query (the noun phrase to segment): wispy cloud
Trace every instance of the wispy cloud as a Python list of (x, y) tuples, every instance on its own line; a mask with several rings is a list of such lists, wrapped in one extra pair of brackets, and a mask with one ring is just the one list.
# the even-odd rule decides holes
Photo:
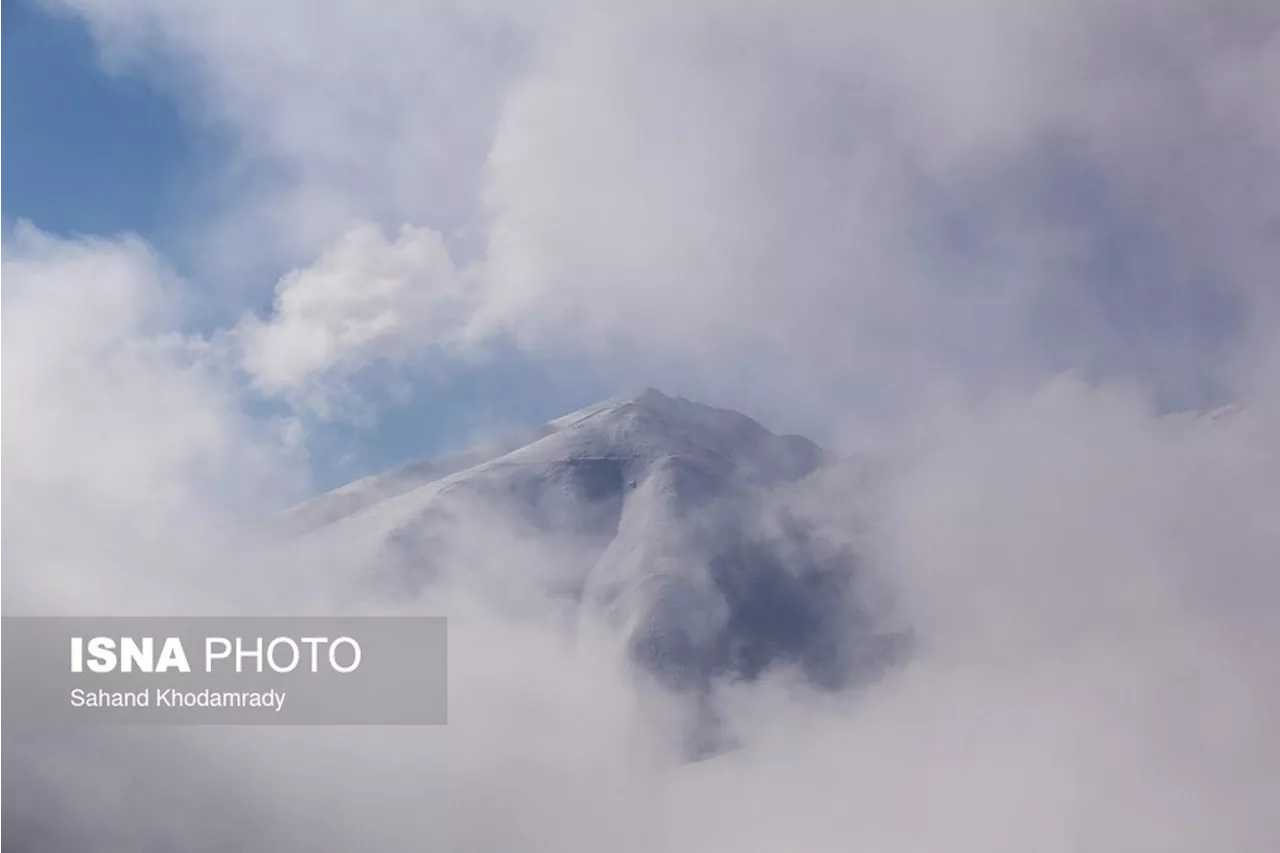
[[(554, 609), (532, 592), (519, 618), (463, 586), (442, 586), (405, 605), (453, 616), (451, 726), (426, 733), (227, 733), (21, 743), (23, 829), (72, 846), (328, 850), (413, 844), (465, 849), (749, 849), (1270, 851), (1276, 838), (1280, 689), (1268, 652), (1280, 640), (1267, 606), (1277, 595), (1277, 296), (1280, 208), (1280, 12), (1267, 0), (896, 3), (498, 4), (72, 2), (113, 62), (175, 62), (195, 81), (189, 105), (234, 131), (243, 160), (273, 177), (234, 199), (199, 239), (276, 264), (259, 312), (206, 336), (185, 332), (182, 283), (136, 238), (61, 240), (22, 229), (5, 246), (6, 607), (49, 611), (353, 606), (345, 553), (267, 551), (242, 511), (300, 491), (307, 418), (344, 416), (344, 403), (401, 366), (468, 355), (493, 340), (625, 367), (785, 421), (822, 425), (837, 443), (848, 425), (884, 415), (900, 428), (886, 444), (886, 488), (873, 500), (838, 479), (812, 495), (811, 520), (839, 538), (865, 508), (876, 524), (866, 557), (893, 584), (920, 644), (909, 665), (854, 697), (820, 697), (788, 682), (727, 691), (726, 710), (752, 747), (717, 761), (677, 768), (661, 734), (666, 700), (639, 695), (607, 644), (570, 643)], [(495, 523), (461, 565), (553, 574), (558, 555), (530, 549)], [(1161, 405), (1232, 397), (1248, 402), (1231, 418), (1166, 418)], [(263, 396), (284, 398), (300, 417), (255, 418)]]
[(438, 233), (405, 226), (394, 241), (388, 241), (376, 226), (365, 224), (349, 230), (313, 264), (285, 275), (277, 284), (272, 314), (265, 322), (250, 314), (236, 328), (232, 337), (243, 350), (242, 361), (257, 389), (267, 394), (285, 394), (322, 415), (333, 415), (334, 395), (342, 393), (342, 380), (378, 361), (397, 362), (421, 356), (431, 345), (449, 345), (467, 319), (464, 285)]

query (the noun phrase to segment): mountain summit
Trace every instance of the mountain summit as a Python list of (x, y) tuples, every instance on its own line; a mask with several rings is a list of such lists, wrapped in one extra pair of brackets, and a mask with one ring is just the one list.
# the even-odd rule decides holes
[(858, 557), (849, 545), (827, 541), (794, 505), (810, 480), (834, 463), (831, 455), (805, 437), (775, 435), (747, 416), (649, 390), (610, 399), (472, 451), (372, 476), (318, 497), (290, 511), (287, 521), (303, 540), (353, 560), (390, 595), (410, 596), (434, 582), (464, 583), (514, 605), (551, 601), (579, 617), (598, 617), (621, 635), (633, 663), (672, 690), (703, 692), (717, 679), (752, 679), (774, 666), (796, 666), (815, 685), (834, 689), (846, 684), (886, 652), (851, 595), (860, 571)]
[(743, 414), (666, 396), (652, 387), (634, 393), (617, 396), (543, 424), (454, 455), (412, 464), (348, 484), (297, 506), (286, 514), (287, 524), (300, 533), (332, 523), (401, 494), (460, 474), (464, 480), (477, 469), (533, 464), (539, 461), (599, 458), (640, 464), (667, 456), (699, 461), (711, 470), (741, 466), (743, 475), (769, 481), (798, 479), (818, 467), (825, 454), (816, 444), (800, 436), (777, 436)]

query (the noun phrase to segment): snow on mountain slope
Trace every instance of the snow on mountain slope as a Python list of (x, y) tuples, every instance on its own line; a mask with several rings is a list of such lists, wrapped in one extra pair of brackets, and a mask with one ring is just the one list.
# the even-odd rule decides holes
[(415, 463), (381, 474), (366, 477), (315, 497), (287, 511), (282, 519), (285, 527), (299, 534), (334, 522), (360, 511), (379, 502), (500, 456), (551, 433), (555, 430), (551, 423), (533, 429), (520, 432), (454, 455)]
[(351, 564), (386, 595), (411, 596), (430, 583), (462, 583), (508, 605), (540, 607), (551, 601), (577, 619), (599, 617), (623, 640), (632, 660), (671, 689), (702, 692), (719, 677), (751, 679), (774, 665), (797, 665), (814, 684), (837, 688), (885, 661), (891, 646), (857, 604), (858, 557), (849, 542), (829, 541), (795, 511), (796, 497), (832, 457), (811, 441), (797, 436), (777, 436), (744, 415), (647, 390), (597, 404), (490, 447), (362, 480), (297, 507), (287, 519), (305, 543)]

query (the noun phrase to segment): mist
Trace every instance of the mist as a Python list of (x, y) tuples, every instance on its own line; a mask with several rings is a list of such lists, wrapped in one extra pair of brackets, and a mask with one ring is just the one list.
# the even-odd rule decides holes
[[(1279, 313), (1280, 131), (1271, 102), (1280, 79), (1280, 17), (1268, 2), (859, 4), (728, 5), (436, 4), (209, 4), (56, 2), (89, 24), (108, 69), (171, 80), (174, 98), (236, 139), (236, 166), (264, 176), (193, 227), (187, 278), (137, 236), (64, 237), (21, 224), (4, 243), (4, 610), (6, 614), (429, 613), (450, 618), (449, 725), (422, 729), (160, 729), (5, 732), (4, 838), (16, 850), (338, 850), (413, 845), (442, 849), (1028, 851), (1271, 851), (1280, 837), (1280, 633), (1271, 611), (1280, 591)], [(823, 689), (792, 664), (713, 681), (707, 692), (734, 747), (692, 762), (681, 738), (699, 708), (638, 670), (616, 625), (546, 590), (595, 545), (539, 534), (495, 504), (472, 507), (429, 579), (398, 585), (366, 566), (360, 541), (282, 541), (271, 520), (312, 494), (313, 436), (328, 422), (376, 422), (379, 393), (406, 383), (429, 396), (429, 373), (498, 348), (582, 362), (619, 387), (642, 382), (745, 412), (777, 432), (803, 431), (841, 460), (793, 483), (777, 505), (832, 547), (848, 549), (877, 593), (875, 618), (911, 640), (892, 664), (844, 689)], [(763, 511), (747, 534), (776, 535)]]

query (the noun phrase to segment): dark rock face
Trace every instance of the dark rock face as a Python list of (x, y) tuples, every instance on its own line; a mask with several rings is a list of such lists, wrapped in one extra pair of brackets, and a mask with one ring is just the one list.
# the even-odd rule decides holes
[(816, 534), (792, 519), (781, 542), (741, 529), (707, 559), (705, 568), (710, 590), (683, 579), (671, 581), (655, 599), (630, 644), (634, 660), (672, 690), (705, 691), (717, 680), (753, 681), (775, 667), (795, 667), (815, 689), (840, 690), (873, 680), (905, 652), (906, 637), (882, 626), (878, 615), (861, 594), (864, 580), (858, 555), (850, 548), (830, 549), (820, 543)]

